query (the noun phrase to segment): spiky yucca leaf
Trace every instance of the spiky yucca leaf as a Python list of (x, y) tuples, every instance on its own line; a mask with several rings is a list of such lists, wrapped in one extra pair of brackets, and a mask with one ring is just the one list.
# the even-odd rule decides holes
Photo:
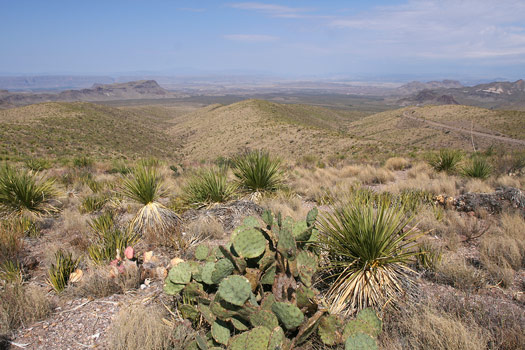
[(167, 192), (162, 185), (162, 179), (155, 168), (146, 166), (138, 166), (129, 177), (126, 178), (123, 183), (125, 196), (144, 205), (151, 203), (157, 200)]
[(388, 201), (381, 201), (377, 203), (368, 203), (364, 205), (362, 201), (356, 200), (334, 208), (333, 212), (327, 212), (320, 220), (320, 241), (322, 246), (327, 252), (330, 270), (335, 281), (329, 291), (327, 297), (331, 305), (331, 311), (335, 313), (343, 312), (348, 313), (370, 306), (379, 306), (386, 301), (399, 295), (404, 289), (404, 285), (410, 281), (408, 274), (410, 270), (406, 264), (418, 253), (414, 248), (416, 237), (414, 229), (405, 229), (411, 220), (405, 217), (404, 210)]
[(439, 153), (433, 156), (430, 160), (430, 164), (435, 170), (440, 171), (445, 171), (450, 172), (454, 171), (456, 167), (461, 160), (462, 156), (460, 152), (456, 150), (445, 149), (441, 149)]
[(45, 179), (36, 175), (30, 171), (15, 168), (6, 164), (0, 168), (0, 212), (10, 215), (20, 215), (26, 212), (38, 215), (48, 213), (57, 209), (51, 203), (57, 193), (54, 187), (54, 181), (49, 179)]
[(189, 179), (183, 190), (183, 199), (186, 204), (193, 206), (201, 206), (225, 202), (232, 198), (235, 191), (235, 187), (227, 182), (227, 169), (211, 168), (197, 173)]
[(48, 271), (48, 282), (58, 294), (66, 288), (69, 281), (70, 276), (76, 269), (79, 263), (79, 259), (73, 259), (72, 254), (64, 251), (61, 249), (55, 253), (55, 263), (51, 265)]
[(233, 172), (237, 180), (240, 187), (251, 192), (256, 192), (275, 191), (282, 185), (283, 177), (283, 172), (281, 168), (281, 160), (278, 158), (271, 157), (268, 151), (256, 150), (237, 157), (233, 161)]
[(490, 163), (486, 159), (479, 156), (475, 156), (469, 164), (463, 168), (463, 175), (469, 177), (483, 179), (485, 179), (489, 177), (492, 171), (492, 167)]

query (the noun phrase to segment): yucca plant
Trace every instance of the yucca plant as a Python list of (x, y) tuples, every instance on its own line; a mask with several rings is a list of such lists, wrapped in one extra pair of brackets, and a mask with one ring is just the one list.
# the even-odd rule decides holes
[(131, 224), (132, 229), (139, 234), (147, 236), (148, 240), (155, 240), (165, 244), (171, 243), (176, 245), (181, 242), (182, 238), (181, 229), (181, 220), (177, 214), (157, 201), (168, 192), (162, 187), (162, 180), (155, 168), (146, 166), (138, 166), (130, 176), (124, 180), (123, 184), (125, 196), (143, 205), (136, 215)]
[(35, 171), (40, 171), (45, 170), (51, 168), (51, 163), (49, 160), (42, 158), (32, 158), (27, 160), (26, 160), (25, 164), (28, 169)]
[(6, 283), (22, 283), (24, 275), (23, 274), (23, 270), (21, 264), (17, 261), (7, 260), (0, 264), (0, 281), (4, 281)]
[(27, 170), (17, 169), (6, 164), (0, 168), (0, 212), (7, 215), (22, 215), (24, 212), (38, 215), (48, 213), (57, 209), (51, 204), (57, 193), (54, 188), (54, 181), (50, 179), (44, 179)]
[(97, 195), (91, 195), (84, 198), (80, 207), (80, 212), (85, 213), (90, 213), (101, 210), (108, 201), (108, 199), (105, 195), (101, 195), (95, 194)]
[(475, 178), (484, 179), (488, 178), (492, 172), (492, 167), (490, 163), (486, 159), (479, 156), (475, 156), (470, 163), (463, 168), (463, 175), (469, 177)]
[(79, 263), (79, 259), (73, 259), (72, 254), (61, 249), (55, 253), (55, 263), (52, 263), (48, 271), (48, 283), (52, 286), (56, 293), (60, 293), (66, 288), (69, 281), (70, 276), (76, 269)]
[(416, 237), (414, 228), (406, 229), (411, 220), (405, 216), (403, 209), (383, 199), (377, 203), (369, 202), (365, 204), (358, 199), (333, 208), (320, 219), (320, 245), (327, 252), (329, 278), (333, 279), (327, 296), (332, 312), (337, 313), (351, 313), (369, 306), (380, 307), (388, 300), (397, 296), (404, 291), (406, 283), (410, 283), (409, 273), (411, 270), (407, 265), (418, 252), (414, 249)]
[(233, 185), (228, 183), (227, 176), (227, 169), (222, 168), (209, 168), (211, 169), (201, 170), (191, 177), (190, 177), (183, 189), (183, 200), (187, 205), (200, 207), (212, 204), (225, 202), (231, 199), (235, 191), (236, 187)]
[(104, 263), (116, 258), (117, 256), (122, 258), (125, 250), (129, 246), (134, 246), (137, 242), (139, 238), (138, 234), (131, 230), (123, 231), (115, 225), (113, 216), (109, 211), (92, 220), (89, 224), (95, 235), (95, 243), (88, 248), (88, 253), (90, 257), (95, 263), (100, 264)]
[(261, 150), (256, 150), (244, 154), (233, 159), (233, 172), (237, 180), (239, 186), (243, 189), (250, 192), (262, 192), (275, 191), (282, 185), (283, 177), (283, 172), (281, 168), (281, 160), (270, 156), (269, 152)]
[(434, 155), (429, 162), (432, 167), (437, 171), (453, 172), (462, 158), (462, 156), (460, 152), (456, 150), (445, 149), (441, 149), (438, 154)]

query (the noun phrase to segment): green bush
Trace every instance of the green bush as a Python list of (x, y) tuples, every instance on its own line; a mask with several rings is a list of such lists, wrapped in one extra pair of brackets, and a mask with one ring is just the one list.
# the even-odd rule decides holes
[(7, 214), (21, 215), (25, 212), (40, 214), (48, 213), (55, 210), (51, 203), (57, 193), (54, 188), (54, 181), (49, 179), (44, 179), (35, 175), (31, 171), (16, 169), (6, 164), (0, 168), (0, 212)]
[(234, 158), (233, 163), (234, 164), (233, 171), (238, 183), (241, 188), (250, 192), (256, 192), (275, 191), (282, 185), (283, 177), (283, 172), (281, 168), (281, 159), (271, 157), (268, 151), (256, 150)]
[(69, 281), (70, 276), (76, 269), (78, 265), (79, 261), (78, 259), (73, 259), (72, 254), (61, 249), (55, 253), (55, 263), (51, 264), (51, 266), (48, 271), (48, 283), (52, 286), (56, 293), (60, 293), (66, 288)]
[(42, 158), (32, 158), (27, 160), (26, 160), (25, 164), (28, 169), (35, 171), (40, 171), (45, 170), (51, 168), (51, 163), (49, 160)]
[(391, 201), (383, 199), (375, 203), (371, 202), (364, 204), (359, 200), (353, 200), (334, 208), (320, 219), (320, 238), (321, 246), (326, 250), (330, 269), (334, 280), (327, 296), (333, 312), (349, 312), (369, 306), (378, 307), (391, 298), (395, 298), (404, 291), (403, 285), (410, 281), (407, 273), (411, 270), (406, 266), (418, 252), (415, 248), (415, 229), (406, 227), (412, 220), (406, 218), (404, 210), (398, 205), (394, 205)]
[(475, 178), (484, 179), (488, 178), (491, 174), (493, 169), (491, 165), (488, 160), (479, 156), (475, 156), (469, 164), (463, 168), (463, 175), (469, 177)]
[(220, 203), (225, 202), (231, 199), (235, 191), (235, 186), (228, 184), (227, 177), (227, 169), (210, 168), (210, 169), (203, 170), (190, 177), (183, 189), (183, 197), (185, 204), (193, 206), (199, 206), (208, 205), (214, 203)]
[(95, 263), (100, 264), (104, 263), (116, 258), (118, 254), (122, 259), (124, 251), (128, 246), (133, 246), (138, 241), (139, 237), (137, 234), (130, 230), (124, 231), (115, 226), (113, 215), (111, 213), (107, 212), (90, 222), (90, 226), (95, 235), (95, 243), (88, 248), (88, 253), (90, 257)]
[(436, 171), (440, 171), (453, 172), (456, 168), (459, 162), (461, 161), (462, 157), (461, 153), (456, 150), (445, 149), (441, 149), (439, 153), (431, 157), (429, 163)]

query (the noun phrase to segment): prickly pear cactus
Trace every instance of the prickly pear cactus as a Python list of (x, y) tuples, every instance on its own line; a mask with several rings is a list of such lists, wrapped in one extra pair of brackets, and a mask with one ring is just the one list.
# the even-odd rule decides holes
[(234, 350), (290, 350), (307, 342), (316, 331), (326, 345), (344, 344), (347, 338), (349, 346), (356, 344), (367, 344), (368, 338), (363, 338), (362, 333), (371, 339), (377, 335), (381, 328), (374, 317), (375, 313), (363, 312), (344, 329), (338, 318), (329, 314), (317, 290), (313, 287), (320, 257), (315, 246), (317, 209), (309, 211), (305, 220), (295, 222), (289, 217), (283, 218), (280, 214), (274, 215), (270, 211), (263, 212), (262, 221), (254, 217), (248, 217), (233, 231), (230, 243), (211, 249), (205, 246), (198, 246), (195, 252), (196, 261), (182, 262), (170, 270), (164, 288), (167, 294), (178, 296), (179, 310), (185, 318), (204, 321), (209, 324), (211, 330), (206, 336), (193, 343), (194, 348), (205, 350), (223, 348)]

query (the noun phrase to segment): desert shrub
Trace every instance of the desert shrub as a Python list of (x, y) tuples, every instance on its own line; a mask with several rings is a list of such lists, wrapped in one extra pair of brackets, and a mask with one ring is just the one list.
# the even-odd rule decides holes
[(227, 178), (227, 169), (211, 168), (210, 169), (202, 170), (190, 177), (183, 189), (183, 198), (186, 204), (198, 207), (215, 203), (220, 203), (228, 201), (233, 197), (236, 187), (228, 183)]
[(224, 238), (225, 232), (223, 226), (215, 217), (211, 216), (200, 216), (197, 220), (193, 221), (187, 225), (187, 230), (190, 236), (197, 237), (207, 238), (218, 239)]
[(0, 213), (9, 214), (20, 215), (25, 212), (37, 214), (42, 214), (47, 213), (55, 209), (51, 204), (56, 194), (57, 194), (53, 186), (54, 181), (49, 179), (44, 179), (26, 170), (17, 169), (6, 164), (0, 168)]
[(281, 159), (270, 156), (269, 152), (260, 150), (256, 150), (239, 156), (233, 159), (233, 172), (240, 187), (246, 191), (257, 192), (275, 191), (282, 185), (283, 177), (283, 172), (281, 168)]
[(69, 281), (70, 276), (76, 269), (78, 265), (79, 261), (78, 259), (73, 259), (72, 254), (60, 249), (55, 253), (55, 263), (52, 263), (48, 271), (48, 282), (53, 288), (55, 292), (59, 293), (63, 291), (66, 287)]
[(0, 289), (0, 334), (5, 334), (23, 325), (27, 325), (33, 322), (41, 319), (47, 316), (51, 311), (51, 306), (45, 296), (45, 292), (39, 288), (18, 283), (9, 283)]
[[(172, 322), (164, 322), (169, 316), (162, 307), (153, 305), (147, 306), (140, 304), (122, 308), (111, 326), (109, 333), (110, 350), (153, 350), (176, 349), (185, 349), (194, 338), (195, 332), (189, 327), (183, 324), (179, 324)], [(140, 332), (136, 331), (140, 328)]]
[(80, 156), (82, 157), (77, 157), (73, 159), (73, 166), (79, 168), (86, 168), (92, 166), (94, 162), (93, 161), (91, 158), (84, 156)]
[(390, 170), (382, 168), (378, 168), (368, 165), (362, 168), (357, 176), (358, 180), (365, 184), (369, 185), (374, 184), (383, 184), (390, 181), (394, 181), (394, 174)]
[(0, 264), (0, 285), (7, 283), (22, 283), (24, 278), (22, 266), (18, 261), (6, 260)]
[(473, 178), (475, 179), (470, 179), (465, 185), (465, 190), (466, 192), (485, 193), (490, 193), (494, 191), (494, 189), (486, 182), (480, 179), (479, 179)]
[(418, 304), (395, 314), (393, 324), (387, 327), (389, 330), (387, 338), (393, 338), (398, 337), (403, 345), (402, 349), (421, 349), (444, 350), (456, 349), (469, 350), (476, 350), (485, 349), (488, 341), (488, 338), (481, 327), (471, 322), (466, 322), (454, 314), (454, 312), (447, 313), (426, 305)]
[(140, 286), (141, 278), (139, 269), (134, 265), (130, 265), (125, 268), (124, 273), (112, 274), (111, 268), (104, 266), (95, 268), (86, 273), (83, 278), (79, 283), (75, 284), (73, 288), (69, 288), (72, 295), (80, 297), (95, 298), (101, 298), (118, 293), (123, 293), (127, 291), (136, 289)]
[(50, 169), (52, 165), (50, 161), (44, 158), (32, 158), (25, 161), (25, 165), (29, 170), (36, 171), (40, 171), (48, 169)]
[(435, 271), (437, 267), (440, 263), (442, 259), (442, 251), (441, 247), (440, 247), (428, 240), (425, 240), (419, 244), (418, 251), (419, 249), (419, 254), (416, 256), (417, 260), (418, 266), (426, 270)]
[(88, 253), (90, 257), (95, 263), (100, 264), (107, 262), (116, 258), (118, 254), (122, 259), (126, 247), (135, 245), (139, 238), (138, 234), (130, 230), (122, 230), (115, 225), (113, 216), (109, 211), (90, 221), (90, 226), (95, 236), (95, 243), (88, 248)]
[(460, 152), (456, 150), (445, 149), (441, 149), (438, 154), (434, 154), (429, 161), (430, 165), (437, 171), (453, 172), (462, 158), (462, 156)]
[(23, 237), (23, 233), (13, 224), (13, 220), (0, 220), (0, 263), (10, 260), (16, 260), (22, 249), (23, 245), (21, 238)]
[(462, 170), (464, 176), (475, 178), (484, 179), (488, 178), (491, 174), (493, 169), (488, 160), (479, 156), (475, 156), (470, 163), (467, 164)]
[(132, 168), (128, 166), (125, 162), (121, 161), (113, 161), (111, 167), (108, 171), (108, 173), (113, 174), (119, 174), (126, 175), (132, 172)]
[(123, 192), (126, 197), (143, 205), (136, 215), (131, 224), (134, 230), (140, 234), (145, 235), (148, 240), (152, 242), (158, 242), (162, 244), (169, 244), (181, 247), (184, 243), (181, 231), (181, 221), (177, 214), (157, 201), (159, 198), (167, 193), (162, 184), (162, 180), (156, 169), (152, 167), (138, 166), (131, 175), (126, 178), (123, 183)]
[(418, 252), (415, 249), (415, 229), (405, 229), (411, 220), (406, 218), (404, 211), (387, 200), (378, 201), (377, 208), (373, 203), (363, 204), (359, 200), (355, 200), (334, 208), (332, 212), (327, 212), (320, 220), (320, 241), (322, 246), (327, 252), (330, 267), (335, 280), (327, 295), (332, 312), (351, 311), (369, 306), (379, 306), (387, 300), (398, 296), (404, 289), (404, 285), (410, 281), (408, 274), (410, 270), (407, 265)]
[(95, 194), (97, 195), (92, 195), (85, 197), (82, 201), (80, 208), (80, 212), (83, 213), (91, 213), (102, 210), (102, 209), (106, 203), (107, 203), (108, 199), (105, 195), (101, 195)]
[(443, 256), (441, 262), (436, 267), (436, 273), (435, 278), (437, 282), (450, 285), (458, 289), (466, 291), (472, 291), (481, 288), (485, 283), (486, 278), (484, 273), (480, 270), (469, 264), (468, 263), (465, 258), (449, 254)]
[(410, 166), (410, 162), (406, 159), (401, 157), (392, 157), (394, 158), (389, 158), (385, 163), (385, 168), (389, 169), (390, 170), (403, 170), (409, 167)]

